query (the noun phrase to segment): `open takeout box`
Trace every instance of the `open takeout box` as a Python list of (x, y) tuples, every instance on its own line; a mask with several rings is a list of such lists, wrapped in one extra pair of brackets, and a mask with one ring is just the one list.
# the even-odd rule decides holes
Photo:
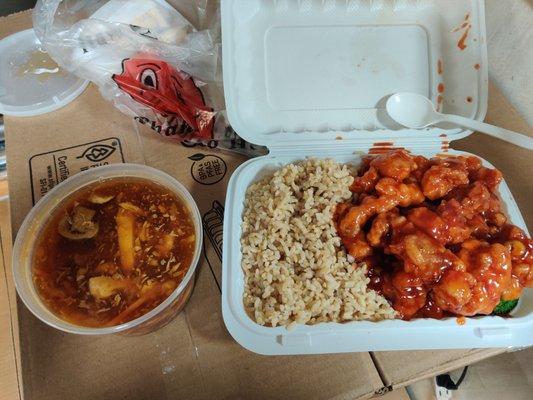
[[(459, 325), (454, 317), (442, 320), (425, 319), (372, 322), (328, 323), (298, 326), (289, 332), (285, 327), (270, 328), (258, 325), (245, 313), (242, 299), (244, 286), (240, 247), (241, 223), (245, 191), (251, 183), (285, 164), (308, 157), (329, 157), (341, 162), (357, 164), (365, 153), (379, 153), (398, 146), (430, 158), (438, 153), (465, 154), (449, 149), (449, 142), (466, 136), (472, 132), (443, 126), (419, 130), (404, 129), (394, 124), (386, 115), (384, 104), (389, 95), (402, 91), (416, 92), (431, 98), (438, 109), (483, 121), (486, 112), (488, 87), (484, 8), (484, 1), (378, 0), (222, 0), (223, 61), (225, 94), (229, 120), (239, 135), (253, 143), (268, 146), (270, 154), (244, 163), (234, 173), (228, 187), (224, 228), (222, 303), (224, 320), (229, 331), (238, 342), (249, 350), (263, 354), (313, 354), (334, 352), (524, 346), (531, 345), (533, 297), (530, 289), (525, 291), (510, 318), (483, 316), (468, 318), (465, 325)], [(498, 190), (507, 215), (512, 223), (527, 231), (525, 223), (507, 185), (503, 181)]]

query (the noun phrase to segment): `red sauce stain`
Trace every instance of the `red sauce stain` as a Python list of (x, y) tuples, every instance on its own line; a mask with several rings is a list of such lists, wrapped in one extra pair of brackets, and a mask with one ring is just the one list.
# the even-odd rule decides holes
[(438, 93), (443, 93), (445, 89), (445, 87), (443, 83), (439, 83), (437, 87)]
[(439, 59), (437, 63), (437, 71), (439, 75), (442, 75), (443, 73), (443, 64), (442, 60)]
[(468, 103), (472, 103), (473, 99), (472, 97), (468, 96), (466, 100)]
[(443, 133), (444, 134), (440, 134), (439, 137), (443, 138), (447, 137), (447, 135)]
[(456, 321), (458, 325), (465, 325), (466, 323), (466, 318), (463, 316), (461, 316), (456, 318)]
[(409, 153), (411, 152), (402, 147), (374, 147), (370, 149), (369, 149), (368, 153), (372, 155), (381, 154), (387, 153), (393, 150), (404, 150)]
[(462, 51), (467, 48), (466, 42), (471, 26), (472, 25), (468, 25), (462, 35), (457, 44), (458, 48)]
[(469, 25), (468, 22), (464, 21), (466, 22), (464, 22), (459, 26), (452, 31), (453, 32), (457, 32), (461, 30), (466, 28)]
[(470, 13), (466, 14), (461, 25), (453, 30), (452, 32), (456, 32), (461, 30), (467, 27), (469, 23), (468, 22), (470, 18)]
[(480, 64), (478, 63), (477, 62), (474, 66), (475, 69), (478, 70), (480, 69)]
[(436, 111), (441, 111), (441, 109), (443, 101), (443, 96), (438, 94), (437, 99)]
[(437, 98), (437, 111), (440, 111), (441, 107), (443, 103), (443, 97), (442, 95), (438, 95)]
[(374, 148), (375, 147), (392, 146), (393, 146), (394, 143), (392, 142), (375, 142), (377, 143), (373, 143)]

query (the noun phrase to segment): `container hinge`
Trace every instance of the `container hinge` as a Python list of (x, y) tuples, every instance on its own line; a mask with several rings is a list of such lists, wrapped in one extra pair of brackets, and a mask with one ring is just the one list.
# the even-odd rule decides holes
[(414, 143), (410, 140), (402, 140), (398, 139), (394, 140), (390, 139), (381, 139), (377, 142), (365, 140), (349, 139), (342, 139), (330, 141), (304, 141), (296, 143), (285, 143), (283, 142), (267, 144), (271, 154), (282, 155), (317, 154), (323, 153), (329, 156), (331, 154), (360, 154), (364, 153), (379, 154), (396, 149), (405, 149), (414, 154), (423, 153), (433, 153), (431, 154), (447, 153), (450, 149), (449, 142), (445, 140), (441, 141), (429, 140), (419, 141)]

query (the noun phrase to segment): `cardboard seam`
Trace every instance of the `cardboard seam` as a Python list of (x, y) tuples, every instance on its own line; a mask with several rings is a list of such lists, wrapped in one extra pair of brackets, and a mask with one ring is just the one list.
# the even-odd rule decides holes
[[(419, 371), (405, 378), (401, 381), (396, 383), (391, 382), (390, 387), (393, 390), (407, 386), (413, 383), (424, 379), (433, 377), (442, 373), (446, 373), (452, 370), (473, 364), (506, 352), (505, 349), (497, 349), (503, 351), (494, 353), (480, 359), (474, 359), (479, 354), (485, 352), (489, 349), (476, 349), (475, 350), (458, 360), (450, 360), (442, 364), (436, 365), (425, 371)], [(457, 361), (461, 361), (461, 363), (456, 365), (452, 365)], [(497, 350), (495, 349), (490, 349), (491, 350)]]
[(378, 361), (375, 356), (374, 352), (369, 352), (369, 355), (382, 383), (382, 388), (375, 391), (375, 394), (380, 395), (380, 396), (392, 390), (392, 386), (388, 379), (387, 379), (386, 375)]

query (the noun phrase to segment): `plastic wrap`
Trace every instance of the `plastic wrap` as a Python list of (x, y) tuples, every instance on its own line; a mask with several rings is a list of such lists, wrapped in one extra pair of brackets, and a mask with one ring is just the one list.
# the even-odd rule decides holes
[(78, 76), (96, 84), (105, 98), (111, 101), (122, 112), (133, 117), (160, 135), (177, 139), (190, 146), (197, 145), (226, 148), (252, 154), (258, 151), (237, 137), (227, 122), (220, 94), (221, 84), (219, 68), (219, 37), (216, 19), (208, 16), (208, 1), (196, 0), (193, 4), (196, 10), (197, 24), (205, 29), (199, 31), (172, 6), (163, 0), (38, 0), (33, 17), (34, 29), (45, 50), (61, 67)]

